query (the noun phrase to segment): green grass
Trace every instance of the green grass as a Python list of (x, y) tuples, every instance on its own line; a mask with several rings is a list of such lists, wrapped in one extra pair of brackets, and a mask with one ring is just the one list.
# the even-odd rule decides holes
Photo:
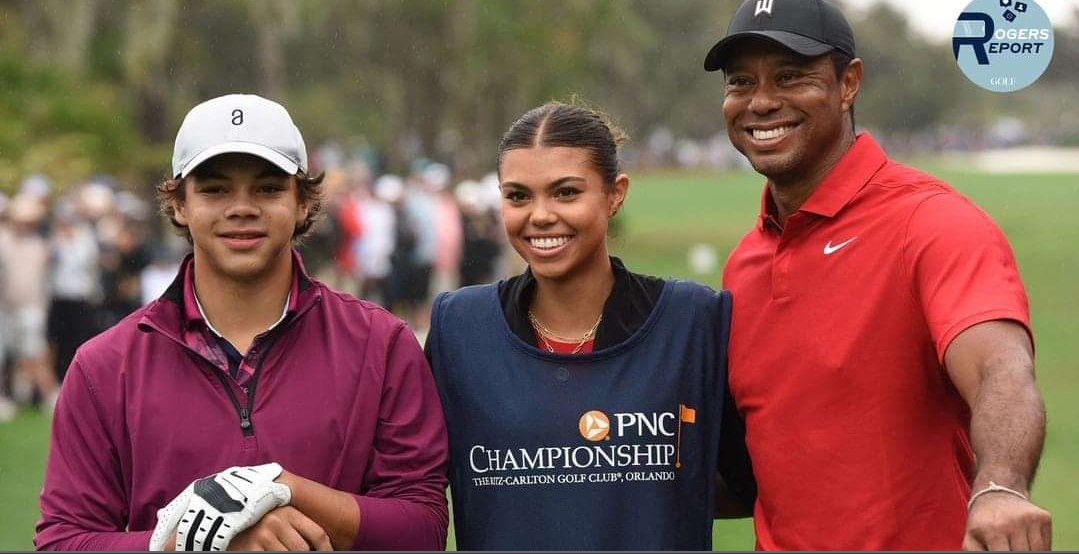
[(28, 410), (22, 412), (14, 421), (0, 424), (0, 515), (0, 551), (17, 550), (32, 550), (34, 529), (39, 513), (37, 501), (41, 487), (46, 456), (48, 447), (49, 419), (36, 411)]
[[(1075, 387), (1071, 370), (1079, 356), (1079, 317), (1079, 296), (1074, 291), (1075, 276), (1079, 274), (1079, 221), (1071, 212), (1079, 203), (1079, 177), (1044, 175), (989, 175), (942, 170), (937, 173), (980, 204), (1000, 224), (1012, 243), (1030, 298), (1037, 349), (1038, 378), (1049, 413), (1049, 434), (1034, 494), (1035, 500), (1054, 514), (1054, 548), (1079, 550), (1079, 493), (1079, 427), (1079, 391)], [(718, 288), (722, 262), (739, 238), (753, 225), (759, 208), (762, 179), (751, 173), (705, 174), (667, 173), (635, 176), (617, 236), (612, 241), (612, 250), (636, 271), (658, 275), (691, 278)], [(33, 526), (38, 516), (37, 501), (47, 446), (48, 420), (34, 412), (23, 412), (16, 421), (0, 426), (0, 550), (32, 549)], [(752, 526), (749, 520), (717, 522), (714, 528), (714, 547), (718, 550), (745, 550), (754, 548)], [(721, 265), (714, 271), (700, 276), (689, 271), (687, 249), (698, 242), (715, 247)]]

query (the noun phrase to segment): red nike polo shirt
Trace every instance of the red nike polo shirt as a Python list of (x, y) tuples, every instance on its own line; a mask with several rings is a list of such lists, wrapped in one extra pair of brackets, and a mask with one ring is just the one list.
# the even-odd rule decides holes
[(793, 550), (959, 550), (961, 545), (974, 462), (968, 436), (969, 411), (941, 364), (950, 340), (973, 324), (998, 319), (1016, 320), (1030, 330), (1028, 303), (1010, 247), (1001, 231), (983, 211), (943, 182), (890, 160), (870, 135), (863, 133), (799, 211), (790, 216), (782, 232), (768, 213), (774, 209), (766, 186), (759, 221), (732, 252), (724, 271), (724, 286), (734, 294), (729, 376), (731, 389), (747, 426), (747, 440), (760, 490), (754, 516), (759, 548)]

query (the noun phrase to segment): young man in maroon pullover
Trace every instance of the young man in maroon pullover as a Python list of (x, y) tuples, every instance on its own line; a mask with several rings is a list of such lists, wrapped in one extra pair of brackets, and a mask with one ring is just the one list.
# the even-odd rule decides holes
[(433, 550), (444, 548), (447, 525), (445, 464), (447, 457), (445, 424), (430, 371), (415, 337), (404, 324), (379, 307), (327, 288), (307, 275), (292, 242), (308, 230), (319, 208), (319, 178), (309, 178), (305, 143), (284, 107), (253, 95), (227, 95), (200, 104), (189, 112), (176, 137), (172, 178), (158, 187), (164, 209), (194, 246), (167, 293), (80, 348), (70, 368), (56, 411), (35, 542), (38, 549), (76, 550), (205, 549), (384, 549)]

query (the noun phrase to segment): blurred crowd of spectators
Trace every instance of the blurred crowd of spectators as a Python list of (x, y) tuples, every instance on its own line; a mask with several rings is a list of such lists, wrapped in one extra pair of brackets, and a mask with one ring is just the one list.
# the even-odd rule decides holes
[(435, 292), (491, 281), (522, 269), (520, 259), (506, 248), (499, 207), (501, 201), (497, 177), (493, 172), (478, 180), (455, 180), (449, 166), (423, 158), (413, 161), (407, 174), (376, 173), (377, 163), (358, 155), (346, 156), (340, 147), (329, 143), (315, 152), (314, 160), (325, 173), (323, 184), (323, 216), (299, 246), (309, 273), (333, 287), (380, 304), (408, 322), (421, 335), (428, 325), (430, 302)]
[(150, 203), (102, 178), (75, 186), (56, 197), (48, 180), (36, 174), (27, 178), (12, 197), (0, 194), (0, 421), (13, 417), (16, 403), (36, 403), (49, 412), (55, 402), (58, 386), (79, 344), (140, 306), (148, 293), (142, 277), (183, 251), (151, 239), (150, 222), (155, 212)]
[[(11, 196), (0, 193), (0, 423), (14, 418), (19, 406), (32, 405), (51, 413), (62, 380), (78, 345), (157, 297), (167, 288), (189, 246), (157, 215), (156, 202), (149, 193), (140, 196), (125, 190), (104, 176), (57, 193), (46, 178), (35, 174), (25, 179)], [(425, 159), (415, 160), (406, 174), (377, 174), (369, 160), (344, 154), (332, 144), (319, 149), (311, 159), (325, 174), (322, 218), (299, 245), (308, 273), (332, 286), (383, 305), (408, 322), (421, 336), (428, 325), (430, 302), (436, 292), (486, 282), (523, 269), (520, 259), (505, 247), (496, 175), (488, 174), (479, 181), (455, 180), (448, 166)]]
[[(1072, 126), (1061, 129), (1048, 129), (1032, 125), (1014, 116), (1002, 115), (986, 126), (976, 128), (952, 124), (940, 124), (917, 131), (882, 130), (875, 128), (858, 127), (858, 132), (867, 131), (873, 134), (891, 156), (901, 158), (915, 156), (973, 152), (1027, 145), (1055, 145), (1074, 144), (1076, 132)], [(669, 168), (715, 170), (751, 170), (748, 160), (734, 149), (725, 130), (703, 140), (677, 136), (669, 129), (660, 127), (651, 131), (643, 141), (632, 141), (623, 148), (622, 157), (632, 169)]]

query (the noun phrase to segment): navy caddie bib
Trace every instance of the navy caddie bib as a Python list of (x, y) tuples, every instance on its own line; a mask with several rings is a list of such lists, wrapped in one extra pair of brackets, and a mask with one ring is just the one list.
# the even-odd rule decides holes
[(427, 348), (446, 418), (450, 447), (450, 480), (457, 546), (461, 550), (711, 550), (713, 499), (726, 374), (731, 295), (685, 281), (670, 280), (645, 323), (625, 341), (589, 354), (563, 355), (549, 353), (519, 339), (507, 324), (499, 301), (497, 284), (468, 287), (436, 297)]

